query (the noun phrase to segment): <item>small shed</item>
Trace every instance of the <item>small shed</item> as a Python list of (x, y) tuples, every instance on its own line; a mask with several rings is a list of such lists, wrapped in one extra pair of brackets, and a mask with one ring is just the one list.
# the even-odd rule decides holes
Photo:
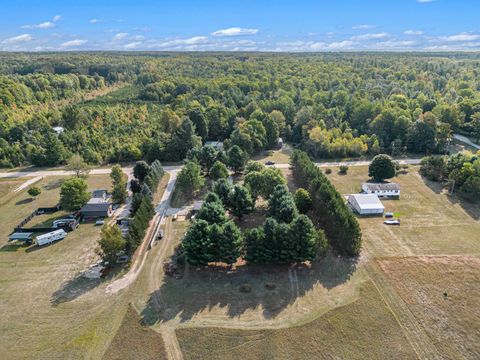
[(384, 212), (384, 207), (377, 195), (373, 194), (352, 194), (354, 195), (349, 195), (348, 200), (349, 205), (360, 215), (382, 215)]
[(396, 183), (362, 183), (362, 191), (367, 194), (374, 194), (380, 197), (391, 197), (400, 198), (400, 186)]
[(31, 243), (33, 240), (33, 233), (29, 232), (14, 232), (16, 233), (12, 233), (9, 237), (9, 241), (22, 241), (27, 243)]

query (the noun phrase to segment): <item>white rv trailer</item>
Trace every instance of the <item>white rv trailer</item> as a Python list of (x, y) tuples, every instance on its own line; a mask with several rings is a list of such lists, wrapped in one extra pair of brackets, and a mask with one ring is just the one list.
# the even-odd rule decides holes
[(37, 236), (36, 239), (37, 246), (41, 246), (47, 244), (60, 240), (66, 237), (67, 233), (62, 229), (61, 229), (41, 235)]

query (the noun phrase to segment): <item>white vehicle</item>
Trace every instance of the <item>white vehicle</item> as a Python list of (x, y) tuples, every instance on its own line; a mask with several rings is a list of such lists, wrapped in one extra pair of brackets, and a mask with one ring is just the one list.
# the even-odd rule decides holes
[(400, 220), (398, 219), (390, 219), (392, 220), (388, 220), (384, 221), (384, 224), (389, 225), (395, 225), (399, 226), (400, 224)]
[(41, 235), (37, 236), (36, 239), (37, 246), (41, 246), (47, 244), (60, 240), (66, 237), (67, 233), (62, 229), (58, 230)]

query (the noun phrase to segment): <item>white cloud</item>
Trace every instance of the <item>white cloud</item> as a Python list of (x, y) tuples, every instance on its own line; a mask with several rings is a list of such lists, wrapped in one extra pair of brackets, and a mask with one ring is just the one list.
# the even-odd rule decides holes
[(33, 37), (29, 34), (23, 34), (18, 36), (5, 39), (1, 42), (4, 44), (15, 44), (28, 42), (33, 40)]
[(473, 34), (467, 33), (462, 33), (454, 35), (439, 38), (442, 40), (451, 42), (462, 41), (473, 41), (478, 40), (480, 39), (480, 35)]
[(352, 49), (355, 44), (357, 44), (353, 41), (349, 40), (343, 40), (345, 41), (334, 42), (328, 45), (327, 48), (329, 50), (337, 50), (348, 49)]
[(55, 22), (59, 21), (62, 17), (62, 15), (55, 15), (52, 20), (54, 22)]
[(424, 34), (423, 33), (423, 31), (419, 30), (408, 30), (404, 31), (404, 34), (407, 35), (412, 35), (416, 36)]
[(390, 40), (388, 41), (379, 42), (375, 44), (374, 43), (374, 47), (386, 49), (385, 48), (395, 49), (396, 48), (400, 49), (411, 48), (411, 47), (416, 45), (417, 43), (416, 41), (410, 40)]
[(101, 20), (99, 19), (94, 18), (90, 20), (89, 19), (89, 23), (93, 24), (101, 22)]
[(132, 43), (125, 44), (124, 47), (126, 49), (136, 49), (143, 43), (139, 42), (130, 42)]
[(376, 27), (375, 25), (367, 24), (360, 24), (362, 25), (358, 25), (352, 26), (352, 29), (356, 30), (360, 30), (371, 29)]
[(87, 40), (75, 39), (76, 40), (72, 40), (62, 43), (61, 46), (64, 47), (70, 47), (79, 46), (83, 45), (88, 42)]
[(117, 33), (117, 34), (113, 36), (114, 40), (122, 40), (126, 38), (129, 34), (127, 33)]
[(389, 36), (389, 34), (385, 32), (380, 32), (382, 33), (371, 33), (355, 36), (352, 37), (351, 40), (366, 40), (381, 39)]
[(45, 22), (37, 24), (25, 25), (21, 26), (21, 28), (30, 29), (45, 29), (54, 28), (55, 26), (55, 25), (53, 22), (49, 21), (46, 22)]
[(257, 34), (259, 30), (257, 29), (251, 29), (236, 27), (231, 27), (233, 28), (223, 29), (219, 30), (212, 33), (211, 34), (211, 35), (216, 36), (238, 36), (253, 35)]
[(437, 0), (417, 0), (417, 2), (422, 3), (428, 3), (436, 1)]

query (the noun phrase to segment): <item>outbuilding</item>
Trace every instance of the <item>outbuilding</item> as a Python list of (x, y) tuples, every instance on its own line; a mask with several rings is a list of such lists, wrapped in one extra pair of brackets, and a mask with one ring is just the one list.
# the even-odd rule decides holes
[(384, 212), (384, 207), (377, 195), (373, 194), (353, 194), (348, 196), (348, 201), (349, 205), (360, 215), (382, 215)]
[(84, 219), (92, 219), (103, 218), (111, 216), (112, 212), (112, 203), (106, 202), (94, 201), (99, 198), (93, 198), (85, 205), (81, 208), (81, 213)]
[(374, 194), (380, 197), (389, 197), (400, 198), (400, 186), (396, 183), (362, 183), (362, 191), (367, 194)]

